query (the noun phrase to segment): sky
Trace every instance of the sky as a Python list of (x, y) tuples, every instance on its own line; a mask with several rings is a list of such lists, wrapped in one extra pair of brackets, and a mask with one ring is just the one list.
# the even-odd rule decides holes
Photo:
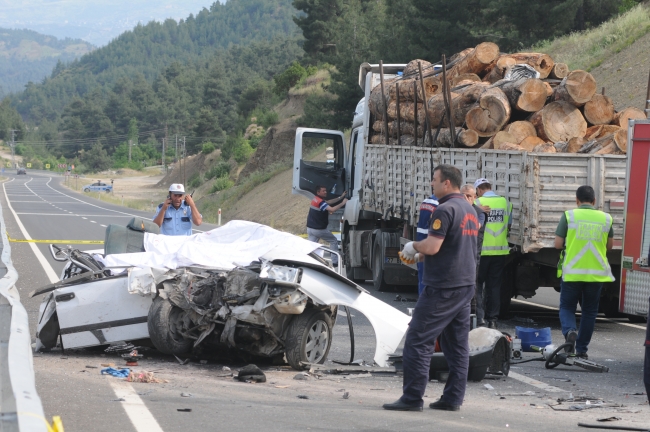
[(152, 20), (163, 21), (168, 18), (178, 20), (197, 13), (204, 8), (208, 8), (217, 0), (0, 0), (0, 27), (33, 30), (43, 34), (56, 36), (58, 38), (80, 38), (98, 47), (106, 44), (123, 32), (131, 29), (140, 22), (144, 24)]

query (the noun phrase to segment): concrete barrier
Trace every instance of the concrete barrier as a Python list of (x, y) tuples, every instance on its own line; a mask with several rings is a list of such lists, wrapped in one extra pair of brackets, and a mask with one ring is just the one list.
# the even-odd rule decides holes
[(11, 260), (11, 248), (6, 233), (6, 227), (0, 205), (0, 234), (2, 238), (0, 264), (0, 344), (0, 432), (32, 432), (47, 432), (48, 424), (44, 416), (42, 405), (35, 388), (35, 378), (31, 342), (31, 333), (29, 329), (27, 312), (21, 303), (19, 293), (15, 286), (18, 276)]

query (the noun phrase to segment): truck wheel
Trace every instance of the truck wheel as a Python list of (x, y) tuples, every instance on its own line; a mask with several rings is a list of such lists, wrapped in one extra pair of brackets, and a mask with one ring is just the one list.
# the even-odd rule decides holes
[(350, 245), (347, 235), (343, 246), (344, 256), (343, 254), (346, 274), (347, 278), (355, 283), (360, 284), (366, 281), (362, 279), (354, 278), (354, 270), (351, 265), (350, 258)]
[(296, 370), (302, 370), (306, 368), (300, 363), (322, 364), (326, 359), (330, 349), (332, 338), (332, 327), (329, 316), (324, 312), (313, 309), (307, 309), (301, 314), (295, 317), (291, 322), (287, 332), (287, 336), (285, 341), (286, 357), (289, 365)]
[(388, 291), (389, 285), (385, 282), (384, 278), (383, 261), (383, 257), (380, 245), (376, 245), (374, 249), (373, 258), (373, 283), (374, 287), (377, 291), (382, 292)]
[(647, 317), (645, 317), (637, 315), (632, 315), (628, 314), (627, 317), (630, 322), (630, 323), (645, 324), (647, 321)]
[(153, 344), (161, 353), (168, 354), (179, 355), (187, 353), (192, 347), (193, 343), (192, 339), (187, 339), (180, 334), (184, 329), (183, 319), (185, 314), (183, 310), (175, 306), (168, 300), (158, 296), (153, 302), (149, 310), (148, 317), (148, 329), (151, 340)]
[(602, 297), (601, 295), (599, 309), (604, 313), (605, 317), (610, 318), (619, 318), (623, 316), (619, 311), (619, 297)]
[(502, 283), (500, 291), (500, 310), (499, 314), (500, 318), (504, 319), (508, 315), (510, 308), (513, 295), (515, 291), (515, 281), (516, 263), (511, 263), (505, 267), (503, 274)]

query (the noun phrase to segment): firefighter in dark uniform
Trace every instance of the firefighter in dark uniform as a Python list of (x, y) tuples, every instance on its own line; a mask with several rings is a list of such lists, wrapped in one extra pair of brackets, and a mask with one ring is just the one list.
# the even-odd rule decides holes
[(452, 165), (440, 165), (434, 169), (432, 184), (434, 193), (439, 199), (439, 204), (432, 219), (428, 237), (424, 241), (407, 243), (399, 255), (405, 263), (411, 263), (418, 259), (421, 253), (424, 257), (424, 270), (423, 281), (425, 288), (415, 307), (406, 337), (403, 353), (403, 395), (396, 402), (382, 405), (385, 410), (422, 411), (423, 399), (429, 377), (430, 361), (435, 349), (436, 339), (440, 336), (441, 347), (449, 367), (449, 375), (442, 397), (428, 406), (432, 409), (458, 411), (463, 402), (468, 375), (469, 353), (468, 338), (470, 326), (470, 303), (474, 295), (475, 288), (477, 239), (479, 224), (476, 213), (460, 192), (462, 173)]

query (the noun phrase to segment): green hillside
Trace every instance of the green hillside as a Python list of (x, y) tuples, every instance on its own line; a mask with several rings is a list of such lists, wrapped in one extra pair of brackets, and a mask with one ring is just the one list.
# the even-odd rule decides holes
[(49, 75), (58, 62), (70, 62), (91, 51), (94, 47), (86, 42), (79, 39), (67, 39), (60, 40), (52, 36), (48, 36), (29, 30), (20, 30), (0, 28), (0, 97), (9, 93), (21, 91), (29, 81), (39, 82)]
[(178, 22), (170, 19), (162, 23), (153, 22), (135, 27), (132, 31), (125, 32), (107, 45), (88, 54), (66, 66), (60, 65), (53, 70), (50, 78), (39, 84), (30, 85), (24, 93), (16, 95), (13, 103), (25, 120), (38, 123), (45, 120), (56, 122), (63, 110), (74, 98), (86, 96), (90, 92), (98, 92), (103, 96), (121, 80), (142, 78), (150, 83), (160, 75), (161, 71), (174, 63), (199, 65), (216, 57), (227, 55), (228, 49), (236, 45), (244, 45), (257, 41), (271, 41), (276, 37), (284, 38), (297, 36), (297, 28), (292, 19), (295, 12), (290, 0), (231, 0), (224, 3), (215, 2), (211, 7)]

